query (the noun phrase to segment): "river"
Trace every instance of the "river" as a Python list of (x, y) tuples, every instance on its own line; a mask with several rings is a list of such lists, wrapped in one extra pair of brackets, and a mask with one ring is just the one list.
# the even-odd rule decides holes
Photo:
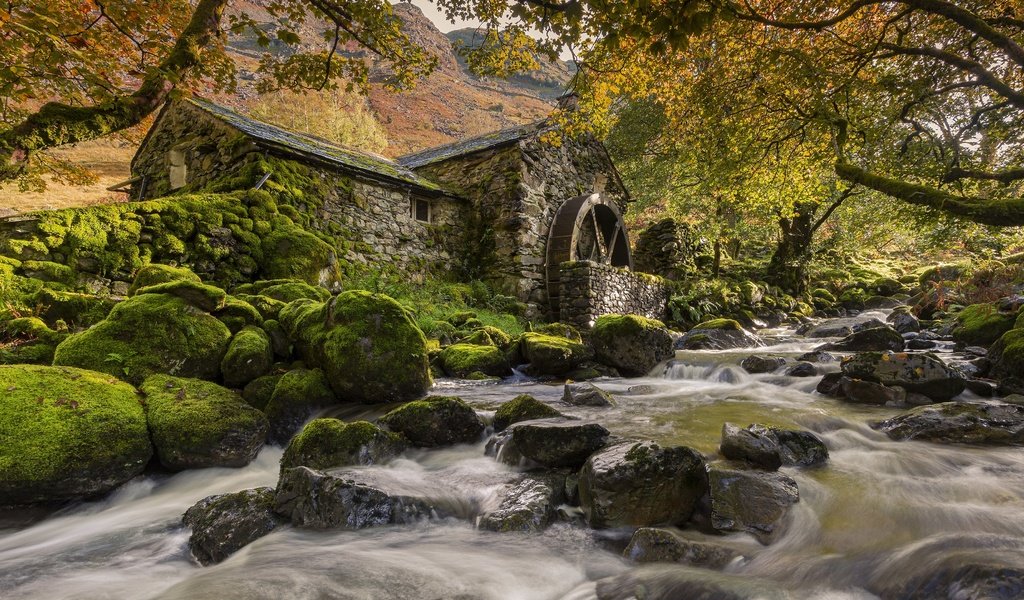
[[(1024, 453), (1018, 448), (979, 448), (892, 441), (866, 424), (900, 411), (846, 404), (812, 393), (818, 379), (746, 374), (736, 364), (754, 351), (798, 356), (822, 341), (801, 339), (788, 330), (767, 331), (770, 347), (726, 352), (681, 352), (654, 377), (598, 380), (618, 401), (616, 408), (559, 408), (568, 413), (597, 420), (617, 434), (691, 446), (707, 454), (716, 451), (723, 421), (745, 425), (756, 422), (813, 430), (827, 443), (831, 457), (828, 467), (810, 470), (783, 468), (798, 483), (801, 497), (783, 534), (769, 547), (742, 533), (718, 538), (750, 557), (727, 567), (727, 572), (756, 586), (771, 585), (798, 599), (875, 599), (867, 590), (886, 589), (934, 569), (995, 556), (1024, 565)], [(617, 551), (625, 541), (623, 532), (596, 532), (560, 523), (539, 534), (505, 534), (479, 531), (463, 520), (340, 532), (307, 531), (286, 527), (262, 538), (216, 566), (200, 567), (190, 559), (181, 514), (204, 496), (276, 483), (281, 449), (267, 446), (253, 463), (243, 469), (211, 469), (140, 478), (102, 500), (79, 504), (21, 530), (0, 530), (0, 598), (221, 600), (238, 598), (492, 600), (595, 599), (595, 581), (634, 569)], [(485, 505), (511, 470), (487, 457), (482, 444), (410, 453), (382, 468), (413, 487), (443, 480), (454, 500)], [(439, 381), (438, 392), (457, 394), (484, 412), (522, 392), (556, 403), (562, 388), (519, 378), (493, 385)]]

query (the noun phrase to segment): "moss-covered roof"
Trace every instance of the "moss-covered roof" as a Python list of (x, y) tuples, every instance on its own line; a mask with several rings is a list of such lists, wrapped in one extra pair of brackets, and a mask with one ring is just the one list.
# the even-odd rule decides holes
[(512, 127), (453, 143), (402, 156), (397, 159), (398, 164), (413, 169), (433, 163), (515, 143), (540, 131), (547, 125), (547, 121), (543, 120), (534, 123)]
[(342, 169), (378, 179), (382, 178), (413, 186), (432, 192), (447, 192), (441, 186), (415, 173), (408, 167), (378, 155), (346, 148), (315, 136), (288, 130), (247, 117), (222, 106), (197, 98), (190, 98), (188, 102), (249, 136), (258, 144), (270, 150), (306, 159), (314, 159)]

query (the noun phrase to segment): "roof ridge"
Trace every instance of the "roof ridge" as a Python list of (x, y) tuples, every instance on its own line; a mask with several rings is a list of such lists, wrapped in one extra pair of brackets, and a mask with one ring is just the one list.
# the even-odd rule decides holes
[(425, 149), (397, 157), (395, 161), (400, 165), (413, 169), (432, 163), (489, 149), (520, 140), (544, 129), (550, 122), (550, 118), (544, 118), (533, 122), (511, 126), (491, 132), (470, 137), (446, 144)]

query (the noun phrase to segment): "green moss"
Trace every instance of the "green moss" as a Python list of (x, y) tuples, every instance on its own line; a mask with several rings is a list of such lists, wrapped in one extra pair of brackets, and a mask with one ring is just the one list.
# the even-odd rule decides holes
[(829, 290), (822, 288), (818, 288), (811, 291), (811, 297), (816, 300), (821, 300), (829, 304), (835, 303), (837, 299)]
[(274, 391), (282, 376), (281, 374), (273, 374), (259, 377), (249, 382), (242, 391), (242, 397), (247, 403), (256, 408), (261, 410), (265, 410), (271, 399)]
[(996, 341), (1005, 333), (1013, 329), (1017, 316), (1017, 312), (1009, 313), (1000, 312), (995, 304), (975, 304), (964, 308), (956, 317), (957, 324), (952, 333), (954, 340), (967, 345), (988, 346)]
[(440, 358), (445, 372), (450, 376), (464, 378), (473, 373), (478, 372), (492, 376), (502, 376), (510, 373), (511, 369), (506, 354), (498, 347), (491, 345), (478, 345), (466, 343), (459, 343), (447, 347), (441, 353)]
[(388, 461), (403, 452), (407, 444), (401, 436), (384, 430), (366, 421), (347, 423), (331, 417), (311, 420), (290, 442), (281, 460), (281, 469), (303, 466), (319, 470), (344, 466), (377, 464)]
[(191, 281), (197, 283), (201, 283), (200, 277), (186, 268), (160, 264), (150, 264), (139, 269), (128, 291), (128, 296), (134, 296), (140, 289), (163, 283), (178, 281)]
[(309, 369), (299, 368), (286, 372), (278, 382), (268, 403), (265, 411), (271, 423), (271, 440), (277, 442), (286, 442), (305, 420), (318, 409), (336, 404), (338, 401), (323, 371), (319, 369)]
[(520, 338), (520, 348), (522, 357), (530, 363), (531, 371), (535, 374), (561, 375), (570, 371), (591, 358), (593, 353), (588, 347), (577, 341), (562, 337), (533, 332), (526, 332)]
[(258, 410), (245, 403), (238, 394), (211, 382), (160, 375), (156, 375), (146, 379), (140, 388), (146, 398), (146, 410), (147, 420), (158, 458), (164, 467), (175, 470), (212, 466), (244, 466), (252, 459), (265, 438), (268, 427), (266, 417)]
[(415, 445), (423, 447), (435, 447), (463, 443), (472, 443), (478, 440), (484, 429), (484, 425), (473, 409), (460, 398), (452, 396), (432, 396), (419, 400), (409, 402), (381, 417), (378, 421), (392, 431), (401, 433)]
[(295, 342), (297, 349), (308, 363), (324, 369), (332, 387), (338, 396), (354, 402), (373, 403), (403, 400), (422, 395), (431, 384), (426, 340), (405, 309), (389, 296), (362, 291), (350, 291), (340, 294), (327, 303), (312, 303), (302, 300), (291, 303), (281, 310), (280, 322)]
[(199, 310), (180, 297), (164, 294), (140, 294), (115, 306), (107, 318), (86, 331), (70, 336), (57, 347), (53, 364), (79, 367), (111, 374), (139, 384), (150, 375), (164, 373), (215, 380), (219, 374), (219, 367), (230, 340), (230, 333), (226, 326), (214, 317)]
[(719, 318), (701, 322), (692, 328), (696, 330), (730, 330), (737, 331), (742, 330), (742, 326), (735, 320), (731, 319)]
[(143, 408), (133, 387), (105, 374), (64, 367), (18, 365), (0, 367), (0, 406), (0, 495), (6, 504), (53, 501), (106, 492), (142, 472), (152, 453)]
[(277, 319), (279, 313), (281, 309), (286, 303), (262, 294), (256, 295), (240, 293), (235, 296), (238, 299), (249, 304), (251, 306), (256, 309), (263, 319)]
[(469, 335), (460, 340), (460, 343), (469, 344), (495, 346), (504, 349), (509, 348), (513, 342), (512, 338), (505, 332), (497, 328), (489, 326), (484, 326), (475, 330)]
[(562, 417), (562, 413), (527, 394), (522, 394), (501, 405), (495, 413), (493, 424), (495, 431), (502, 431), (512, 424), (523, 421), (536, 419)]
[(261, 271), (266, 278), (293, 278), (315, 285), (331, 285), (341, 281), (341, 276), (335, 251), (332, 246), (312, 233), (298, 228), (275, 230), (262, 241), (263, 260), (260, 265)]
[(20, 270), (23, 276), (48, 282), (55, 282), (70, 286), (76, 285), (77, 280), (77, 273), (69, 266), (52, 262), (42, 261), (30, 261), (22, 262)]
[(176, 280), (138, 289), (135, 295), (152, 294), (166, 294), (179, 297), (198, 309), (208, 312), (213, 312), (224, 308), (227, 298), (226, 293), (220, 288), (188, 280)]
[(86, 328), (104, 319), (117, 303), (115, 299), (88, 294), (60, 291), (42, 287), (33, 297), (34, 304), (39, 307), (39, 315), (50, 324), (54, 324), (58, 321), (62, 321), (70, 327)]
[(546, 335), (566, 338), (576, 342), (582, 342), (582, 336), (579, 331), (575, 326), (566, 323), (554, 322), (556, 323), (545, 324), (534, 329), (534, 332)]
[(662, 329), (666, 326), (660, 321), (636, 315), (605, 314), (599, 317), (595, 322), (593, 329), (593, 334), (611, 339), (623, 336), (630, 336), (654, 329)]
[(305, 298), (320, 301), (325, 301), (331, 297), (330, 292), (322, 287), (311, 285), (304, 282), (292, 280), (285, 280), (260, 289), (260, 294), (269, 298), (286, 303)]
[(232, 339), (221, 363), (221, 368), (225, 385), (232, 387), (241, 387), (254, 379), (267, 373), (273, 364), (273, 355), (269, 337), (261, 328), (254, 326), (247, 326), (237, 333)]
[(265, 318), (262, 315), (254, 306), (243, 300), (230, 296), (228, 296), (223, 307), (215, 311), (214, 315), (226, 325), (232, 333), (236, 333), (244, 328), (248, 326), (258, 326), (262, 324)]
[(990, 347), (988, 357), (992, 363), (992, 376), (1001, 377), (1010, 377), (1018, 379), (1024, 379), (1024, 329), (1012, 329), (1004, 334)]

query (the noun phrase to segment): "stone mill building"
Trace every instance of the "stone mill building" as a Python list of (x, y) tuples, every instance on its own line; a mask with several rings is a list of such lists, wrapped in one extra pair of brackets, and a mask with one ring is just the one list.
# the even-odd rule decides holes
[(528, 304), (534, 314), (588, 325), (599, 313), (628, 312), (662, 318), (668, 290), (657, 278), (633, 272), (629, 236), (622, 217), (630, 198), (604, 146), (595, 139), (576, 140), (558, 136), (549, 120), (507, 129), (393, 159), (345, 148), (314, 136), (285, 130), (247, 117), (207, 101), (192, 98), (173, 101), (163, 108), (132, 162), (132, 199), (143, 200), (201, 188), (210, 181), (230, 181), (230, 175), (263, 156), (298, 162), (316, 171), (325, 191), (318, 213), (320, 226), (343, 230), (357, 242), (337, 250), (347, 261), (386, 266), (412, 279), (445, 273), (465, 273), (486, 280), (497, 290)]

